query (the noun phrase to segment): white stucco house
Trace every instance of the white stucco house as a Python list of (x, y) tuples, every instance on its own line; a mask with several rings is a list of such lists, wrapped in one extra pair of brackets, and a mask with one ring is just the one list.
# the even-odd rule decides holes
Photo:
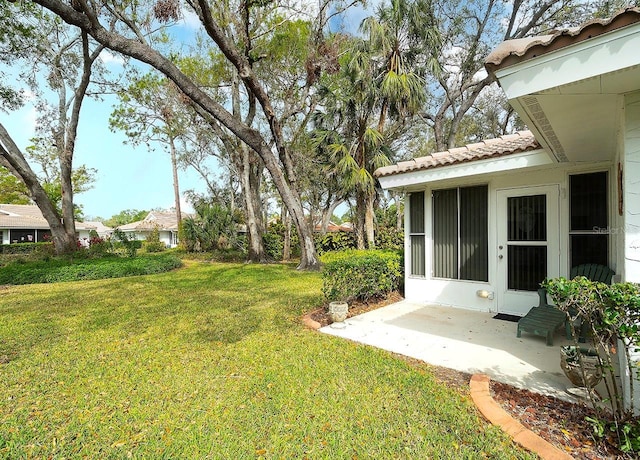
[[(24, 205), (0, 204), (0, 244), (9, 244), (31, 242), (41, 242), (46, 240), (45, 236), (51, 234), (49, 225), (39, 209), (36, 205)], [(96, 226), (89, 223), (76, 222), (76, 233), (79, 240), (82, 241), (89, 238), (89, 231), (96, 230)]]
[[(175, 212), (150, 211), (146, 217), (142, 220), (120, 226), (117, 228), (134, 239), (139, 240), (145, 240), (153, 230), (158, 229), (160, 240), (168, 247), (172, 248), (178, 246), (178, 236), (179, 226), (177, 216)], [(183, 218), (190, 216), (187, 214), (183, 213)]]
[(571, 267), (583, 263), (599, 263), (611, 267), (616, 273), (614, 281), (640, 282), (640, 8), (629, 8), (606, 20), (593, 20), (573, 29), (557, 31), (549, 35), (502, 42), (486, 59), (486, 70), (493, 74), (530, 131), (521, 132), (381, 168), (375, 172), (383, 188), (407, 193), (405, 212), (405, 296), (412, 300), (523, 316), (537, 301), (536, 289), (545, 277), (568, 276)]

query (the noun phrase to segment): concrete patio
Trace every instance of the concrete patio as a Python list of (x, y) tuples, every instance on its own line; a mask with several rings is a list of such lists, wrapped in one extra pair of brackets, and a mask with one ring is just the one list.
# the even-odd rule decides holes
[(449, 307), (421, 304), (403, 301), (345, 320), (346, 328), (340, 329), (329, 326), (321, 328), (322, 332), (422, 360), (431, 364), (454, 369), (472, 374), (485, 374), (494, 380), (540, 393), (555, 396), (568, 401), (576, 401), (575, 397), (565, 391), (573, 386), (560, 369), (560, 346), (570, 344), (560, 331), (556, 334), (553, 346), (545, 346), (545, 338), (524, 333), (521, 338), (516, 338), (516, 322), (493, 319), (494, 313), (484, 313)]

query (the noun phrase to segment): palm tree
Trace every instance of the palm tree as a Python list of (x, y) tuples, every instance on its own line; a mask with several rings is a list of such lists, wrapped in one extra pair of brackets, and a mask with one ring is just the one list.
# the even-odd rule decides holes
[(339, 175), (344, 188), (352, 192), (356, 204), (355, 225), (358, 248), (374, 247), (374, 205), (377, 193), (373, 171), (379, 167), (389, 164), (393, 157), (392, 145), (406, 130), (410, 121), (424, 105), (426, 98), (425, 84), (422, 76), (427, 69), (433, 71), (435, 66), (432, 51), (437, 48), (438, 37), (429, 0), (392, 0), (391, 5), (379, 7), (375, 15), (365, 19), (359, 28), (364, 37), (352, 41), (350, 49), (345, 52), (339, 77), (328, 81), (324, 89), (325, 101), (324, 111), (316, 118), (319, 143), (329, 153), (335, 173)]

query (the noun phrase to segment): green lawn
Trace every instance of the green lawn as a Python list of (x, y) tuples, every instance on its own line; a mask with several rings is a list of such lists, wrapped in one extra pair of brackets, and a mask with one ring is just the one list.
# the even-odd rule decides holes
[(467, 397), (436, 382), (426, 366), (417, 368), (387, 353), (304, 329), (299, 322), (300, 315), (321, 303), (321, 279), (318, 273), (301, 273), (285, 265), (268, 266), (190, 262), (185, 268), (165, 274), (128, 278), (12, 287), (0, 290), (0, 357), (10, 362), (0, 365), (0, 458), (328, 458), (332, 459), (373, 458), (529, 458), (498, 430), (481, 420)]

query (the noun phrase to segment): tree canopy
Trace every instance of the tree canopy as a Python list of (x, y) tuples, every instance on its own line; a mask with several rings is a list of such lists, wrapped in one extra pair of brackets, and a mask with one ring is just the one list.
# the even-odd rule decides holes
[[(250, 260), (264, 261), (265, 205), (271, 201), (264, 190), (276, 190), (285, 221), (290, 218), (302, 247), (300, 268), (318, 268), (313, 239), (313, 227), (325, 228), (337, 205), (349, 202), (360, 247), (373, 246), (377, 217), (392, 218), (375, 210), (391, 200), (383, 197), (372, 172), (381, 165), (524, 128), (483, 66), (485, 56), (502, 40), (520, 38), (578, 24), (588, 18), (613, 14), (621, 1), (537, 0), (500, 1), (390, 0), (379, 3), (354, 34), (340, 28), (340, 18), (362, 2), (326, 0), (301, 7), (300, 1), (268, 2), (229, 1), (212, 4), (205, 0), (164, 0), (140, 2), (37, 0), (13, 5), (0, 3), (3, 15), (0, 37), (7, 54), (0, 56), (4, 64), (40, 59), (40, 68), (20, 75), (35, 90), (45, 82), (58, 97), (59, 107), (42, 103), (41, 137), (53, 139), (61, 169), (61, 215), (52, 208), (53, 216), (66, 223), (72, 196), (72, 159), (80, 104), (90, 81), (102, 71), (95, 59), (103, 48), (136, 62), (119, 87), (119, 103), (110, 119), (112, 128), (123, 131), (131, 142), (142, 144), (160, 140), (169, 145), (175, 172), (178, 165), (195, 169), (204, 178), (211, 193), (228, 192), (230, 212), (236, 207), (236, 189), (247, 227)], [(20, 102), (19, 89), (0, 85), (0, 99), (6, 111)], [(206, 161), (213, 157), (224, 169), (225, 184), (220, 187)], [(191, 28), (171, 33), (188, 14)], [(397, 220), (402, 206), (394, 196)], [(46, 33), (57, 39), (46, 42)], [(46, 60), (48, 73), (42, 77)], [(176, 210), (180, 201), (176, 190)]]

